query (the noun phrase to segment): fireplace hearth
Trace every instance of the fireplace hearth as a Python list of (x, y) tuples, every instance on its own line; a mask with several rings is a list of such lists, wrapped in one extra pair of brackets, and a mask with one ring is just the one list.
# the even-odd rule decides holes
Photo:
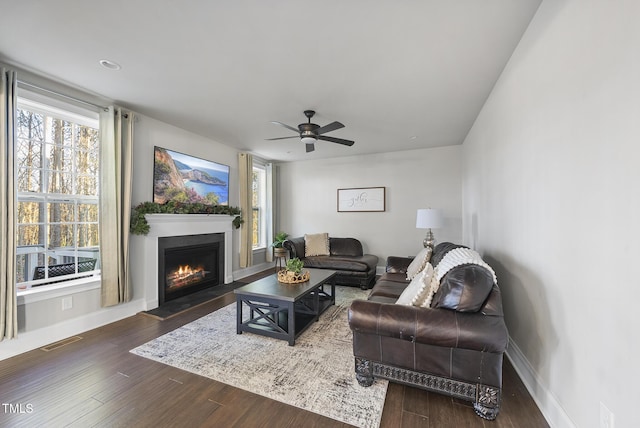
[(186, 295), (224, 284), (224, 262), (225, 258), (224, 251), (225, 233), (210, 233), (208, 234), (190, 235), (163, 237), (158, 238), (158, 291), (159, 305)]

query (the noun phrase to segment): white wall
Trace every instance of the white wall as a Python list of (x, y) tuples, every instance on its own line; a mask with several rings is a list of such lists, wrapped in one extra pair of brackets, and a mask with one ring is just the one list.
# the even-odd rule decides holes
[[(0, 360), (5, 359), (115, 321), (133, 315), (142, 310), (144, 302), (140, 299), (135, 299), (128, 303), (112, 307), (104, 308), (100, 307), (100, 281), (88, 281), (80, 279), (71, 281), (63, 287), (53, 287), (46, 291), (19, 296), (17, 312), (18, 322), (18, 336), (14, 339), (0, 342)], [(71, 308), (63, 311), (63, 298), (71, 302)]]
[[(327, 232), (334, 237), (353, 237), (362, 241), (365, 252), (379, 256), (379, 266), (384, 266), (387, 256), (392, 255), (406, 256), (415, 254), (421, 249), (426, 230), (415, 228), (416, 209), (431, 207), (441, 209), (446, 221), (445, 227), (434, 231), (437, 240), (459, 242), (461, 238), (461, 146), (437, 148), (280, 164), (279, 189), (280, 219), (279, 228), (294, 237), (310, 233)], [(337, 212), (337, 188), (378, 187), (386, 187), (386, 212)]]
[(134, 179), (132, 199), (133, 204), (153, 200), (153, 180), (154, 146), (159, 146), (164, 148), (224, 164), (230, 166), (230, 179), (229, 204), (236, 207), (239, 203), (238, 174), (238, 150), (223, 144), (146, 116), (138, 115), (135, 123), (134, 160)]
[(464, 241), (480, 250), (496, 270), (503, 294), (506, 320), (512, 340), (509, 353), (553, 427), (599, 427), (599, 408), (602, 401), (615, 415), (615, 427), (636, 427), (637, 384), (640, 374), (636, 360), (640, 352), (636, 309), (640, 294), (639, 284), (633, 269), (640, 257), (640, 248), (633, 240), (640, 236), (640, 199), (637, 190), (640, 180), (640, 25), (640, 2), (633, 0), (545, 0), (508, 64), (463, 145), (463, 219)]

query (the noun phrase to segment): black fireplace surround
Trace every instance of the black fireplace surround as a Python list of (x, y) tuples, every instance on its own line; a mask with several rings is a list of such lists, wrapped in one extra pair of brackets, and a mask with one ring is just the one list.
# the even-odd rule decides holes
[(224, 284), (224, 249), (225, 233), (211, 233), (207, 234), (189, 235), (158, 238), (158, 297), (160, 306), (169, 301), (208, 288)]

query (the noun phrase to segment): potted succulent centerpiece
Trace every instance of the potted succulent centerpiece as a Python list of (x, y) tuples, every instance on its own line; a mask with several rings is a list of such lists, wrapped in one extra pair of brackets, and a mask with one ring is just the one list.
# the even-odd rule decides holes
[(286, 264), (286, 268), (278, 272), (277, 276), (280, 282), (289, 283), (291, 284), (304, 282), (309, 280), (310, 276), (309, 271), (303, 271), (303, 267), (304, 265), (303, 261), (296, 257), (288, 260)]
[(296, 258), (289, 259), (286, 264), (286, 270), (291, 273), (296, 274), (300, 274), (304, 265), (303, 261), (296, 257)]

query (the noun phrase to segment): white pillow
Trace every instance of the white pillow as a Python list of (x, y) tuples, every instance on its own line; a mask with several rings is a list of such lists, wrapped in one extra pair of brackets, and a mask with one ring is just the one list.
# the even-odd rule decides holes
[(407, 269), (407, 280), (411, 280), (415, 277), (417, 273), (421, 272), (425, 267), (426, 263), (430, 261), (432, 251), (431, 247), (426, 247), (418, 253), (410, 264)]
[(430, 262), (425, 270), (425, 274), (422, 283), (423, 285), (415, 296), (412, 300), (412, 305), (427, 308), (431, 307), (431, 302), (434, 295), (439, 287), (439, 282), (436, 274)]
[(305, 257), (314, 256), (326, 255), (330, 255), (329, 241), (329, 237), (328, 233), (320, 233), (316, 234), (304, 234), (305, 244)]
[(423, 285), (422, 279), (426, 272), (426, 268), (423, 272), (420, 272), (416, 275), (414, 277), (399, 297), (395, 304), (405, 305), (412, 306), (412, 300), (416, 295)]

